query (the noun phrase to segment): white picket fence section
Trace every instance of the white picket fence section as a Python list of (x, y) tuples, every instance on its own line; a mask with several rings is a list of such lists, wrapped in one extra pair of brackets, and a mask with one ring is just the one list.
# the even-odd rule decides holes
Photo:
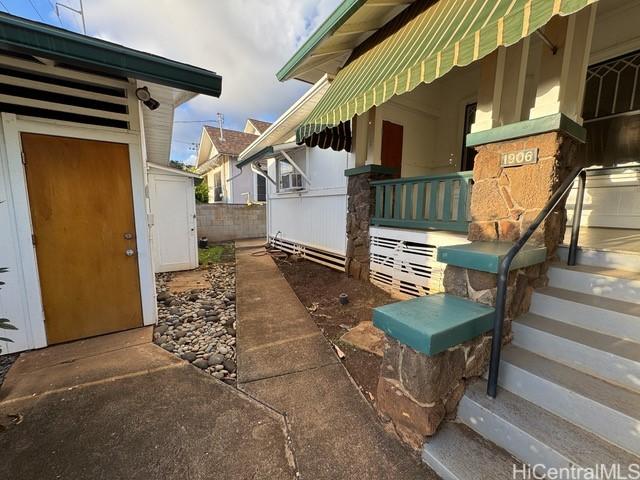
[(372, 283), (400, 298), (409, 298), (427, 295), (443, 291), (443, 278), (446, 265), (437, 261), (437, 247), (442, 246), (469, 243), (465, 234), (441, 231), (427, 231), (380, 227), (371, 226), (370, 231), (370, 250), (371, 254), (370, 263), (370, 279)]

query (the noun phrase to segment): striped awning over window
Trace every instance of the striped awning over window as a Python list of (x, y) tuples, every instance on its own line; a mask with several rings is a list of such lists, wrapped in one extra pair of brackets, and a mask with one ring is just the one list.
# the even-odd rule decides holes
[(554, 15), (569, 15), (598, 0), (418, 0), (368, 39), (354, 51), (343, 69), (339, 71), (327, 92), (297, 131), (297, 140), (300, 144), (307, 138), (348, 121), (353, 117), (385, 102), (391, 97), (411, 91), (421, 83), (429, 83), (444, 75), (455, 66), (465, 66), (487, 55), (501, 46), (512, 45), (546, 24)]

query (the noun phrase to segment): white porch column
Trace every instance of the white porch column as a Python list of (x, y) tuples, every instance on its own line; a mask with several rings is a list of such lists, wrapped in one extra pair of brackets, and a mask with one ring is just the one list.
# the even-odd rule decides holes
[(578, 123), (582, 125), (582, 107), (589, 55), (594, 26), (596, 10), (596, 3), (568, 17), (555, 17), (543, 28), (544, 34), (557, 49), (555, 54), (546, 45), (542, 50), (539, 66), (539, 76), (534, 107), (530, 111), (530, 119), (539, 118), (561, 112)]
[(470, 132), (484, 131), (499, 126), (516, 122), (522, 120), (523, 100), (530, 41), (528, 37), (507, 48), (501, 47), (496, 51), (486, 57), (482, 61), (480, 86), (478, 94), (478, 106), (476, 112), (476, 119)]

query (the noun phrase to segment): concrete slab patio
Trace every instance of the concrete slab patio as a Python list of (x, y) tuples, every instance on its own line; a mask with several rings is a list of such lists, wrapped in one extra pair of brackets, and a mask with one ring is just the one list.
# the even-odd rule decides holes
[(286, 425), (282, 416), (234, 388), (214, 379), (149, 342), (149, 333), (141, 329), (23, 354), (9, 374), (0, 392), (0, 450), (0, 478), (23, 479), (202, 479), (293, 478), (295, 470), (287, 439)]
[(396, 479), (438, 478), (435, 474), (421, 463), (417, 455), (402, 446), (398, 439), (386, 430), (370, 405), (364, 398), (342, 365), (328, 342), (319, 330), (273, 261), (257, 243), (244, 242), (236, 252), (237, 287), (236, 292), (237, 316), (237, 351), (239, 388), (285, 415), (292, 440), (292, 448), (300, 479)]

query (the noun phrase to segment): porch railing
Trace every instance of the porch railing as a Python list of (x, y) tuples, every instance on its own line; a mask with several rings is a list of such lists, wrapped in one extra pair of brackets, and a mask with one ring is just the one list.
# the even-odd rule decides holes
[(375, 208), (374, 215), (371, 221), (372, 225), (419, 229), (434, 229), (463, 232), (467, 232), (470, 219), (470, 214), (469, 210), (472, 186), (472, 171), (440, 175), (413, 177), (374, 181), (370, 183), (375, 189)]

